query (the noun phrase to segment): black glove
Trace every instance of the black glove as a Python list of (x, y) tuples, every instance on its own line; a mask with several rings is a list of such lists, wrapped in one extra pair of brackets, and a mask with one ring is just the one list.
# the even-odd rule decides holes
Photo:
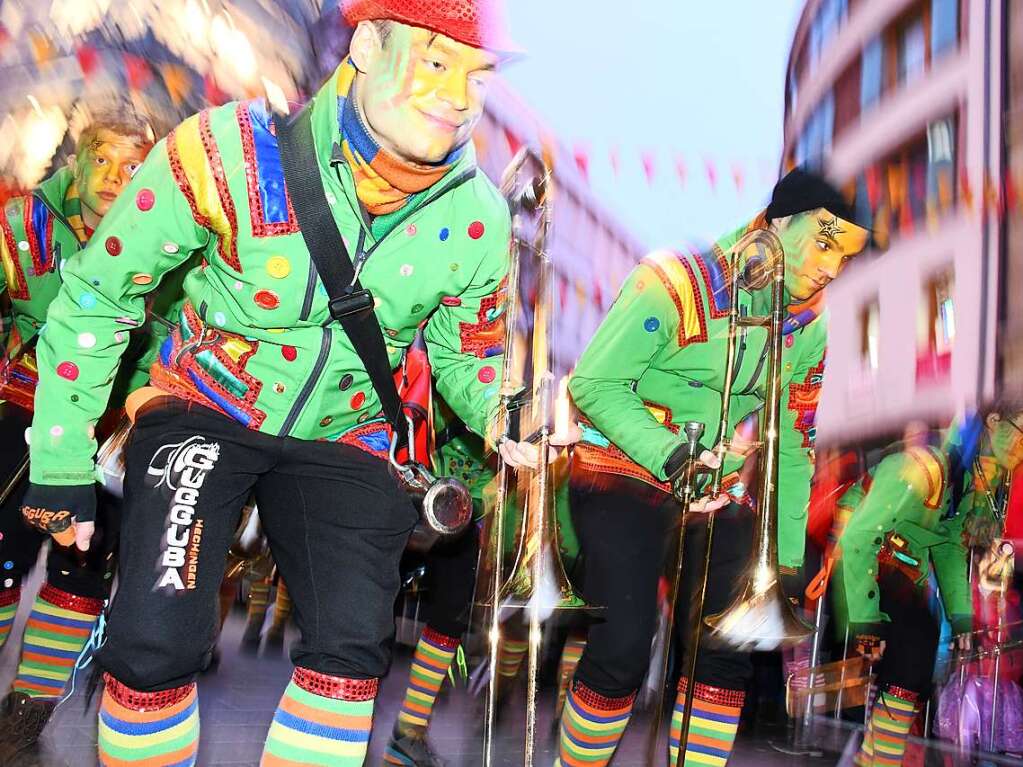
[(23, 499), (21, 511), (26, 524), (52, 536), (61, 545), (66, 546), (72, 544), (75, 538), (73, 523), (93, 522), (96, 518), (96, 484), (62, 486), (40, 485), (31, 483)]
[[(684, 443), (673, 451), (664, 464), (664, 472), (667, 477), (668, 481), (673, 481), (679, 477), (684, 469), (688, 460), (691, 456), (688, 443)], [(697, 458), (707, 449), (702, 443), (697, 443), (695, 454)]]

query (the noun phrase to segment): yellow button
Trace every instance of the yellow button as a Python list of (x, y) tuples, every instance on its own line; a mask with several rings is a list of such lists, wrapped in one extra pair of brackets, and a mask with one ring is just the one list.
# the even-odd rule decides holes
[(278, 279), (282, 279), (286, 277), (290, 274), (291, 268), (290, 262), (284, 256), (273, 256), (266, 263), (266, 272), (273, 278)]

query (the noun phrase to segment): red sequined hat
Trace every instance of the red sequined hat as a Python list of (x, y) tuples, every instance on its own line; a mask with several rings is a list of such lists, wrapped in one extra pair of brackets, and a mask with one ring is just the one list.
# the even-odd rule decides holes
[(473, 47), (510, 55), (516, 55), (522, 52), (509, 37), (501, 0), (342, 0), (341, 7), (345, 20), (353, 27), (362, 21), (387, 19), (431, 30)]

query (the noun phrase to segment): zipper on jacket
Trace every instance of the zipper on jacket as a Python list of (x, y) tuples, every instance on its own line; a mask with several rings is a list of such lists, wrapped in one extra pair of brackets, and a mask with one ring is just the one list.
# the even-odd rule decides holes
[(295, 401), (278, 433), (280, 437), (288, 436), (298, 419), (303, 409), (313, 392), (318, 381), (324, 370), (329, 355), (332, 338), (332, 330), (329, 325), (322, 328), (321, 348), (310, 375)]

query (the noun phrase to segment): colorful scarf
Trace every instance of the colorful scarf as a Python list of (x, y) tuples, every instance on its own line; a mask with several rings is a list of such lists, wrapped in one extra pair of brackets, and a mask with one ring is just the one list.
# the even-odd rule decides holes
[(357, 196), (372, 216), (380, 216), (395, 212), (409, 203), (413, 196), (426, 190), (440, 180), (460, 158), (465, 147), (457, 147), (441, 164), (429, 166), (413, 164), (397, 158), (380, 147), (371, 136), (358, 110), (354, 93), (356, 70), (350, 58), (340, 66), (338, 85), (338, 117), (342, 152), (353, 174)]
[(64, 213), (67, 220), (80, 244), (85, 244), (89, 239), (94, 231), (85, 224), (81, 214), (81, 203), (76, 182), (72, 181), (67, 190), (64, 201)]

